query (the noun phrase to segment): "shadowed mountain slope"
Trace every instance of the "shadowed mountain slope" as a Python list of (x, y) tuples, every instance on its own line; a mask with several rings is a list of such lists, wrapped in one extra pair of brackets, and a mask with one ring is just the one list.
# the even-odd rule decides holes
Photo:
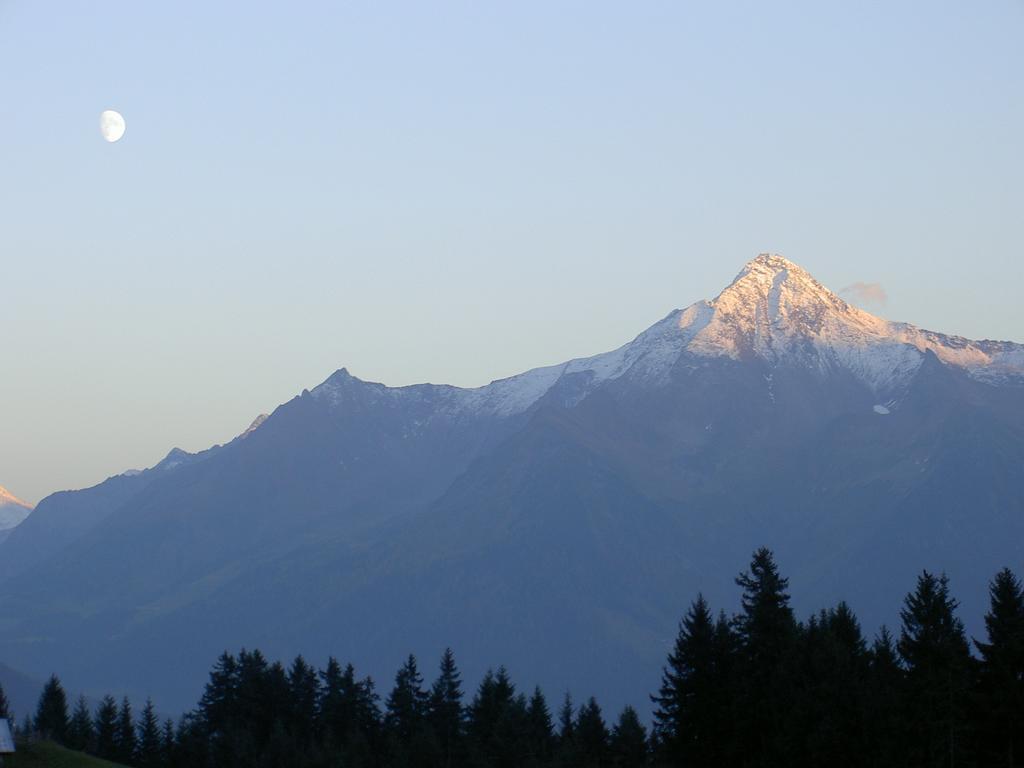
[(949, 571), (970, 629), (979, 628), (987, 580), (1000, 566), (1024, 563), (1024, 347), (1006, 342), (972, 341), (886, 321), (850, 306), (785, 258), (766, 254), (749, 263), (720, 297), (671, 313), (618, 351), (531, 371), (475, 390), (433, 385), (393, 388), (359, 380), (342, 369), (227, 445), (83, 491), (49, 497), (0, 550), (0, 595), (0, 656), (35, 675), (47, 674), (57, 664), (71, 685), (87, 689), (125, 688), (154, 695), (166, 709), (194, 703), (210, 662), (225, 648), (256, 645), (274, 655), (340, 656), (385, 681), (410, 650), (431, 661), (451, 643), (469, 680), (499, 662), (557, 695), (562, 690), (645, 707), (683, 610), (700, 589), (716, 607), (735, 608), (734, 577), (758, 544), (774, 547), (805, 612), (847, 598), (871, 631), (896, 619), (899, 601), (921, 568)]

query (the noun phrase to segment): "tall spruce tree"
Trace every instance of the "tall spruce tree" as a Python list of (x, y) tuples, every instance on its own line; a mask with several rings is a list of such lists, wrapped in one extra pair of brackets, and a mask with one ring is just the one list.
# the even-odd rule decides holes
[(558, 736), (560, 741), (565, 742), (571, 741), (574, 737), (574, 708), (571, 694), (567, 691), (564, 695), (562, 704), (559, 710), (559, 729)]
[(175, 727), (172, 719), (168, 718), (164, 721), (161, 736), (161, 752), (162, 764), (165, 766), (171, 766), (175, 764), (175, 750), (176, 746)]
[(289, 733), (301, 744), (307, 747), (312, 743), (318, 718), (318, 704), (320, 697), (320, 684), (316, 670), (312, 667), (300, 655), (295, 658), (288, 672), (288, 684), (290, 703), (288, 714)]
[(325, 670), (321, 672), (322, 689), (319, 714), (321, 723), (321, 733), (329, 748), (340, 747), (348, 757), (350, 762), (358, 762), (369, 759), (369, 753), (377, 741), (380, 715), (377, 705), (377, 698), (372, 679), (356, 680), (354, 665), (348, 664), (343, 670), (335, 658), (330, 658)]
[(161, 765), (163, 760), (162, 751), (162, 738), (160, 726), (151, 700), (147, 699), (140, 716), (137, 728), (137, 765), (141, 768), (156, 768)]
[(386, 701), (385, 726), (390, 737), (406, 746), (410, 744), (416, 731), (422, 726), (427, 711), (428, 695), (423, 688), (423, 679), (418, 670), (415, 657), (411, 653), (406, 661), (397, 672), (394, 686)]
[[(345, 693), (346, 683), (344, 674), (338, 660), (332, 656), (328, 658), (327, 666), (320, 672), (321, 682), (321, 694), (318, 712), (318, 730), (322, 737), (330, 746), (339, 746), (343, 745), (353, 717), (345, 709)], [(353, 674), (348, 685), (354, 684)]]
[(134, 762), (137, 750), (137, 740), (135, 726), (131, 704), (127, 696), (124, 696), (117, 717), (115, 734), (116, 754), (116, 760), (122, 763), (129, 764)]
[[(355, 729), (347, 747), (350, 763), (354, 766), (373, 765), (377, 759), (380, 744), (382, 740), (383, 718), (379, 705), (379, 698), (372, 678), (368, 676), (356, 682), (351, 689), (351, 695), (354, 715)], [(352, 667), (350, 663), (346, 670), (346, 675), (351, 677)]]
[(907, 670), (907, 702), (911, 705), (907, 714), (908, 760), (915, 765), (952, 767), (964, 764), (968, 751), (968, 722), (966, 708), (971, 681), (972, 661), (962, 622), (954, 615), (958, 603), (950, 594), (946, 574), (937, 577), (925, 570), (918, 579), (915, 591), (907, 595), (901, 613), (902, 627), (898, 650)]
[(274, 759), (267, 750), (272, 735), (278, 729), (283, 729), (290, 715), (291, 694), (286, 671), (280, 662), (270, 663), (258, 649), (241, 649), (238, 654), (234, 688), (228, 687), (227, 716), (223, 732), (215, 733), (207, 746), (215, 766), (227, 766)]
[(9, 702), (4, 692), (2, 685), (0, 685), (0, 719), (12, 719), (9, 707)]
[(609, 742), (609, 749), (611, 764), (615, 768), (644, 768), (648, 763), (649, 750), (646, 730), (641, 722), (635, 709), (630, 706), (626, 706), (621, 713), (616, 724), (612, 730)]
[(207, 766), (214, 765), (211, 755), (209, 735), (201, 715), (196, 712), (180, 716), (174, 732), (172, 756), (174, 768), (191, 768), (191, 766)]
[(602, 710), (594, 697), (590, 697), (580, 709), (578, 713), (575, 726), (576, 754), (577, 764), (583, 768), (598, 768), (609, 765), (609, 752), (608, 747), (609, 733), (603, 718)]
[(711, 766), (720, 764), (723, 726), (727, 717), (726, 706), (727, 687), (723, 642), (720, 632), (728, 631), (727, 624), (716, 625), (703, 595), (698, 595), (681, 622), (674, 647), (663, 670), (661, 687), (652, 700), (656, 705), (654, 716), (662, 759), (672, 764)]
[(66, 744), (69, 748), (80, 751), (91, 750), (94, 738), (92, 717), (85, 696), (81, 695), (78, 699), (70, 720), (67, 735)]
[(496, 673), (490, 670), (485, 674), (469, 707), (467, 727), (467, 733), (472, 761), (481, 765), (496, 766), (514, 765), (528, 749), (524, 742), (527, 703), (524, 698), (516, 695), (515, 687), (504, 667), (499, 667)]
[(792, 733), (795, 725), (788, 712), (795, 698), (797, 625), (789, 603), (788, 580), (781, 576), (771, 551), (761, 547), (754, 554), (748, 571), (737, 577), (736, 584), (742, 588), (741, 611), (736, 620), (737, 637), (740, 647), (740, 669), (737, 678), (742, 683), (738, 689), (738, 719), (735, 742), (741, 761), (753, 766), (774, 766), (792, 763), (797, 749), (793, 742), (800, 735)]
[(117, 748), (118, 711), (116, 702), (112, 696), (105, 695), (98, 706), (95, 718), (95, 753), (98, 757), (108, 760), (117, 760)]
[(980, 757), (988, 764), (1015, 768), (1024, 756), (1024, 587), (1010, 569), (1004, 567), (989, 585), (990, 607), (985, 619), (987, 642), (974, 641), (982, 658), (977, 700), (977, 711)]
[(904, 749), (904, 722), (903, 715), (904, 671), (900, 665), (895, 643), (888, 628), (883, 625), (873, 643), (869, 653), (869, 667), (867, 683), (868, 745), (864, 760), (870, 765), (880, 768), (894, 768), (907, 764), (902, 757)]
[(561, 768), (576, 765), (576, 748), (575, 713), (573, 701), (570, 692), (565, 692), (558, 716), (558, 732), (555, 751), (555, 763)]
[(444, 766), (450, 768), (461, 756), (461, 745), (464, 732), (465, 719), (460, 675), (451, 648), (447, 648), (442, 655), (439, 674), (431, 688), (428, 707), (428, 717)]
[(794, 745), (808, 765), (845, 766), (858, 759), (867, 749), (866, 687), (864, 682), (868, 675), (868, 655), (857, 618), (844, 602), (835, 608), (822, 611), (808, 621), (799, 637), (799, 659), (796, 700), (789, 717), (797, 724), (794, 730)]
[(205, 726), (212, 738), (219, 738), (227, 728), (229, 710), (233, 709), (239, 683), (239, 674), (238, 663), (233, 655), (224, 650), (211, 671), (198, 706), (198, 710)]
[(52, 674), (44, 687), (39, 699), (33, 724), (35, 732), (44, 738), (53, 740), (59, 743), (64, 743), (69, 723), (68, 707), (66, 694), (57, 676)]
[(396, 767), (421, 765), (432, 758), (436, 748), (430, 736), (427, 722), (429, 695), (423, 688), (423, 678), (419, 672), (415, 657), (411, 653), (397, 673), (394, 686), (386, 701), (385, 707), (384, 724), (388, 754), (387, 762)]
[(550, 761), (554, 751), (554, 732), (551, 714), (542, 690), (537, 686), (527, 704), (526, 716), (528, 732), (526, 736), (527, 753), (534, 764), (545, 764)]

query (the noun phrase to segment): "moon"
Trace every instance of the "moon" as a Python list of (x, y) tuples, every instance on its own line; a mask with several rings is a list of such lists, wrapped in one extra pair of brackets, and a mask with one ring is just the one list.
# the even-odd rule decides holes
[(104, 110), (100, 116), (100, 131), (102, 136), (107, 142), (112, 143), (117, 142), (124, 135), (126, 128), (126, 124), (124, 118), (119, 112), (112, 110)]

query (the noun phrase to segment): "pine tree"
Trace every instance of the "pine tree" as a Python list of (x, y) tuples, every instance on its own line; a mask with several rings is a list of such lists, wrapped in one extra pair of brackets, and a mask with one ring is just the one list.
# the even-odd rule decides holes
[(901, 667), (893, 638), (887, 627), (883, 625), (873, 643), (869, 655), (867, 709), (870, 719), (868, 726), (868, 747), (865, 753), (868, 763), (879, 768), (901, 766), (906, 764), (902, 757), (904, 734), (902, 694), (904, 683), (904, 671)]
[(232, 709), (237, 696), (240, 674), (237, 661), (233, 655), (224, 651), (218, 659), (210, 673), (210, 678), (206, 685), (198, 706), (198, 710), (206, 727), (214, 738), (227, 728), (228, 712)]
[(460, 675), (455, 662), (452, 650), (448, 647), (441, 658), (439, 676), (432, 685), (428, 707), (428, 718), (441, 754), (443, 766), (450, 768), (459, 756), (465, 721)]
[(53, 740), (59, 743), (64, 743), (69, 723), (68, 707), (66, 695), (60, 682), (56, 675), (51, 675), (42, 692), (39, 700), (34, 721), (34, 730), (44, 738)]
[(504, 667), (500, 667), (496, 673), (488, 669), (469, 707), (467, 727), (467, 734), (475, 761), (484, 765), (499, 766), (512, 764), (527, 750), (521, 735), (526, 719), (526, 700), (516, 696), (515, 687)]
[(67, 736), (66, 745), (72, 749), (82, 751), (91, 750), (94, 738), (92, 718), (85, 695), (79, 697), (70, 721)]
[(11, 714), (9, 710), (9, 703), (1, 684), (0, 687), (0, 719), (11, 719)]
[(138, 725), (137, 752), (137, 761), (140, 768), (154, 768), (162, 764), (162, 737), (159, 723), (155, 713), (152, 701), (148, 698), (140, 717)]
[(95, 720), (95, 753), (98, 757), (109, 760), (114, 760), (118, 758), (117, 747), (118, 712), (116, 701), (108, 695), (103, 697), (97, 709)]
[(423, 680), (418, 670), (415, 657), (411, 653), (396, 675), (395, 684), (386, 702), (385, 725), (391, 737), (406, 746), (410, 744), (416, 731), (421, 727), (427, 711), (428, 695), (423, 689)]
[(704, 597), (699, 594), (680, 624), (678, 636), (663, 673), (659, 694), (651, 699), (657, 705), (654, 716), (663, 757), (670, 762), (698, 766), (719, 765), (723, 720), (726, 716), (724, 695), (727, 682), (725, 675), (726, 659), (722, 658), (723, 638), (720, 633), (729, 631), (724, 621), (716, 627)]
[(300, 743), (308, 746), (312, 741), (318, 716), (318, 704), (320, 696), (320, 686), (316, 671), (299, 654), (288, 671), (288, 685), (290, 696), (290, 732)]
[(334, 657), (328, 659), (327, 668), (320, 673), (321, 681), (321, 694), (319, 710), (320, 732), (329, 749), (340, 748), (355, 762), (364, 759), (377, 742), (380, 716), (373, 681), (369, 678), (359, 682), (356, 678), (354, 668), (350, 663), (343, 669)]
[(174, 764), (176, 741), (174, 723), (172, 719), (168, 718), (164, 721), (161, 738), (161, 759), (163, 765), (169, 766)]
[(590, 697), (580, 709), (576, 720), (575, 729), (577, 752), (577, 759), (581, 761), (580, 765), (590, 768), (595, 768), (608, 765), (608, 748), (609, 734), (603, 719), (601, 708), (594, 697)]
[(260, 747), (267, 742), (275, 724), (283, 726), (283, 721), (290, 716), (290, 691), (286, 672), (280, 662), (270, 663), (258, 649), (250, 651), (240, 649), (237, 659), (236, 682), (233, 691), (229, 684), (226, 698), (228, 718), (222, 738), (217, 738), (209, 745), (214, 762), (226, 765), (236, 762), (254, 761), (260, 758)]
[(841, 602), (836, 608), (822, 611), (808, 621), (799, 637), (799, 659), (797, 685), (797, 700), (790, 717), (793, 722), (795, 748), (802, 751), (808, 764), (841, 766), (848, 763), (851, 755), (863, 755), (868, 748), (866, 741), (866, 687), (864, 683), (868, 675), (868, 657), (866, 645), (861, 634), (859, 623), (847, 604)]
[(648, 763), (648, 748), (647, 733), (635, 709), (630, 706), (626, 706), (621, 713), (617, 722), (612, 731), (609, 742), (609, 750), (611, 758), (611, 764), (616, 768), (644, 768)]
[(907, 595), (901, 614), (902, 628), (897, 650), (907, 668), (908, 701), (911, 705), (908, 720), (909, 761), (915, 764), (930, 766), (953, 766), (963, 763), (967, 745), (967, 722), (965, 708), (970, 682), (972, 660), (962, 624), (955, 614), (957, 603), (949, 594), (948, 579), (944, 574), (937, 578), (925, 570), (918, 579), (916, 590)]
[(131, 705), (126, 695), (122, 700), (116, 723), (115, 738), (116, 760), (122, 763), (129, 764), (134, 761), (137, 750), (137, 740)]
[(556, 747), (556, 764), (562, 767), (575, 765), (577, 752), (575, 726), (575, 713), (573, 701), (570, 692), (566, 691), (564, 695), (558, 718), (559, 724), (558, 735)]
[(173, 757), (172, 765), (176, 768), (191, 768), (191, 766), (206, 766), (215, 765), (211, 751), (211, 744), (201, 714), (197, 713), (190, 713), (180, 717), (176, 726), (173, 741), (173, 749), (169, 751)]
[(359, 681), (355, 681), (351, 663), (346, 667), (346, 677), (354, 681), (345, 696), (351, 701), (351, 710), (353, 714), (353, 724), (346, 748), (349, 761), (353, 766), (371, 766), (377, 761), (382, 740), (383, 718), (379, 705), (379, 699), (373, 679), (369, 676)]
[(776, 662), (778, 657), (791, 649), (790, 643), (797, 627), (789, 604), (788, 579), (781, 576), (771, 551), (766, 548), (760, 548), (754, 553), (749, 571), (737, 577), (736, 582), (743, 590), (741, 601), (742, 610), (736, 621), (737, 629), (746, 654), (757, 662), (764, 661), (770, 664)]
[(793, 721), (787, 715), (795, 696), (797, 626), (789, 603), (788, 580), (781, 576), (771, 551), (761, 547), (753, 555), (749, 571), (738, 576), (735, 583), (742, 588), (741, 611), (736, 620), (736, 629), (741, 651), (742, 668), (737, 675), (743, 686), (739, 689), (737, 736), (736, 741), (741, 752), (740, 757), (754, 765), (780, 765), (792, 763), (794, 755), (792, 727)]
[(563, 742), (568, 742), (572, 740), (575, 734), (574, 717), (574, 708), (571, 695), (568, 691), (564, 694), (562, 706), (559, 711), (559, 740)]
[(527, 705), (526, 716), (528, 732), (526, 736), (526, 742), (528, 753), (536, 764), (546, 764), (551, 758), (554, 748), (554, 732), (551, 714), (542, 691), (538, 685), (534, 691)]
[[(340, 665), (335, 657), (329, 657), (327, 665), (320, 673), (321, 683), (321, 694), (318, 709), (318, 731), (329, 744), (339, 746), (343, 744), (353, 718), (345, 710), (345, 698), (346, 681)], [(349, 685), (354, 684), (354, 675), (349, 677)]]
[(986, 760), (993, 765), (1003, 765), (1015, 768), (1019, 756), (1024, 755), (1024, 588), (1013, 572), (1006, 568), (997, 574), (989, 586), (990, 608), (984, 619), (988, 642), (974, 641), (982, 657), (978, 695), (978, 715), (981, 733), (980, 747)]
[(247, 681), (244, 669), (240, 689), (240, 700), (244, 701), (248, 696), (247, 690), (253, 690), (250, 714), (240, 719), (232, 733), (235, 749), (235, 761), (245, 763), (255, 762), (262, 759), (273, 764), (283, 764), (289, 759), (299, 759), (298, 744), (289, 738), (289, 728), (295, 723), (288, 674), (282, 662), (276, 661), (264, 666), (263, 673), (255, 675), (251, 681)]
[(439, 751), (434, 741), (427, 721), (429, 700), (429, 694), (423, 689), (423, 679), (419, 672), (415, 657), (411, 654), (396, 674), (394, 686), (385, 703), (384, 727), (386, 738), (387, 762), (396, 767), (419, 765), (441, 759), (434, 753)]

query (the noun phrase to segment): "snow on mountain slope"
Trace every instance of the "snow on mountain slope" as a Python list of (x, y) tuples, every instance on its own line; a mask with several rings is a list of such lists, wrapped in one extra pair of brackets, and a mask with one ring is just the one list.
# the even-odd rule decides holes
[[(714, 300), (697, 302), (684, 310), (675, 310), (627, 344), (613, 351), (533, 370), (471, 390), (437, 384), (395, 388), (377, 385), (380, 397), (401, 397), (428, 392), (449, 402), (449, 413), (509, 416), (527, 410), (565, 376), (580, 375), (586, 378), (579, 397), (605, 381), (628, 376), (655, 382), (666, 379), (674, 365), (687, 355), (693, 361), (724, 356), (733, 359), (759, 358), (770, 365), (795, 364), (825, 375), (838, 370), (846, 370), (876, 393), (890, 394), (908, 385), (929, 351), (947, 364), (965, 369), (973, 378), (994, 383), (1007, 379), (1024, 380), (1024, 346), (1008, 342), (976, 341), (924, 330), (910, 324), (887, 321), (849, 304), (821, 284), (802, 268), (777, 254), (762, 254), (750, 262)], [(342, 401), (343, 386), (354, 379), (344, 369), (313, 390), (313, 395), (338, 406)]]
[(32, 506), (16, 497), (0, 485), (0, 531), (7, 531), (19, 525), (32, 511)]
[(836, 368), (848, 371), (877, 392), (905, 386), (930, 350), (944, 363), (963, 368), (977, 378), (1024, 374), (1024, 347), (1007, 342), (975, 341), (919, 329), (911, 324), (890, 322), (852, 306), (820, 284), (804, 269), (776, 254), (762, 254), (746, 265), (731, 285), (709, 304), (713, 318), (688, 347), (690, 352), (709, 356), (722, 355), (737, 358), (753, 354), (771, 363), (794, 362), (825, 373)]

